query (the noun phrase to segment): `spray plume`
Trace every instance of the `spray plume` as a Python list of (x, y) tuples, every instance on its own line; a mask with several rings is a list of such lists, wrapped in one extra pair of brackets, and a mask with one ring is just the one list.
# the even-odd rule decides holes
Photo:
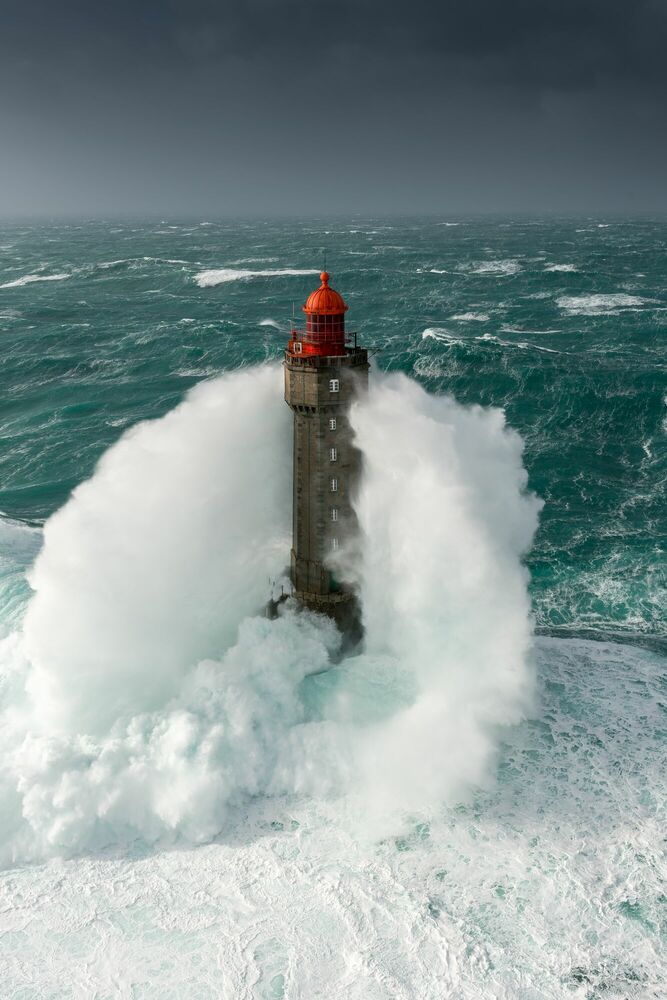
[(431, 397), (405, 377), (377, 380), (367, 400), (356, 405), (351, 417), (366, 464), (357, 509), (362, 533), (361, 558), (355, 565), (362, 596), (367, 643), (363, 652), (334, 663), (340, 639), (330, 620), (288, 606), (275, 622), (258, 614), (268, 594), (267, 580), (283, 571), (289, 544), (291, 482), (289, 412), (281, 398), (279, 369), (270, 366), (234, 373), (197, 387), (171, 414), (127, 432), (45, 528), (44, 545), (30, 576), (34, 590), (23, 628), (2, 646), (4, 686), (0, 840), (5, 860), (68, 853), (141, 839), (147, 843), (208, 840), (223, 830), (230, 812), (249, 796), (292, 794), (365, 801), (370, 818), (396, 824), (405, 810), (430, 811), (487, 775), (500, 725), (514, 722), (525, 712), (531, 693), (529, 605), (521, 559), (536, 529), (539, 501), (527, 494), (519, 440), (497, 410), (465, 409), (446, 397)]

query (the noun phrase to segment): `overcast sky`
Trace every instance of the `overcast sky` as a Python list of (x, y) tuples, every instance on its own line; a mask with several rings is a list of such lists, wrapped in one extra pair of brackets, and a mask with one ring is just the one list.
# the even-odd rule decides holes
[(0, 0), (0, 216), (157, 214), (175, 217), (259, 214), (538, 212), (664, 213), (667, 208), (667, 0), (226, 0)]

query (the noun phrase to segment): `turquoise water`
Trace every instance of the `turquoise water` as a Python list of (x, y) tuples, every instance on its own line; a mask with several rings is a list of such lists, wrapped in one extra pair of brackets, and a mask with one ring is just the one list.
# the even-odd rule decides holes
[[(4, 226), (0, 232), (0, 331), (3, 355), (0, 466), (0, 611), (0, 729), (0, 976), (10, 997), (174, 997), (474, 1000), (659, 1000), (664, 994), (664, 893), (666, 616), (665, 562), (667, 453), (665, 224), (600, 220), (354, 220), (335, 222), (172, 222)], [(230, 584), (215, 562), (240, 566), (225, 467), (240, 477), (248, 464), (270, 469), (284, 435), (270, 377), (255, 381), (256, 404), (229, 383), (120, 451), (66, 520), (49, 522), (52, 567), (42, 568), (42, 602), (63, 612), (38, 624), (58, 678), (85, 720), (95, 698), (113, 719), (117, 699), (126, 714), (99, 732), (33, 725), (23, 689), (34, 680), (19, 628), (30, 594), (26, 575), (42, 544), (42, 525), (92, 473), (107, 449), (138, 421), (167, 415), (194, 385), (230, 370), (280, 358), (293, 311), (316, 284), (325, 248), (333, 282), (350, 303), (349, 326), (373, 352), (374, 371), (404, 371), (432, 394), (452, 393), (461, 404), (501, 407), (524, 441), (529, 487), (545, 500), (534, 545), (526, 557), (537, 633), (521, 685), (535, 672), (535, 695), (500, 732), (486, 779), (452, 801), (446, 794), (464, 761), (451, 740), (431, 745), (422, 769), (443, 795), (393, 830), (366, 830), (374, 787), (364, 785), (361, 823), (353, 799), (332, 793), (348, 745), (361, 753), (375, 718), (412, 698), (408, 670), (379, 659), (350, 659), (312, 678), (299, 664), (328, 664), (326, 631), (287, 620), (246, 619), (236, 647), (219, 641), (215, 662), (202, 663), (201, 640), (228, 611)], [(444, 713), (470, 677), (456, 674), (457, 658), (470, 657), (471, 687), (445, 725), (429, 728), (429, 740), (474, 714), (478, 669), (491, 689), (504, 638), (504, 577), (490, 599), (461, 610), (461, 647), (442, 661), (435, 642), (427, 702)], [(238, 456), (225, 428), (243, 411), (254, 447)], [(447, 538), (443, 550), (460, 556), (452, 571), (466, 584), (467, 544)], [(169, 659), (174, 637), (185, 644), (186, 668), (179, 673)], [(500, 544), (485, 551), (511, 574), (513, 563)], [(400, 734), (389, 772), (413, 749)], [(518, 532), (531, 504), (523, 511), (501, 506)], [(192, 481), (210, 486), (210, 503), (198, 504)], [(178, 568), (165, 588), (150, 566)], [(453, 671), (453, 685), (439, 688), (441, 661)], [(153, 510), (166, 512), (163, 533), (150, 523)], [(438, 638), (439, 607), (424, 630)], [(500, 524), (491, 502), (481, 525)], [(98, 674), (80, 669), (96, 658), (105, 666)], [(262, 429), (262, 399), (275, 426)], [(249, 502), (251, 524), (264, 516)], [(447, 419), (465, 426), (457, 407)], [(143, 471), (142, 440), (152, 466)]]
[[(433, 393), (452, 392), (460, 402), (500, 405), (525, 441), (530, 484), (546, 502), (539, 534), (529, 561), (537, 626), (569, 634), (657, 637), (665, 635), (665, 486), (667, 471), (665, 352), (667, 297), (664, 272), (665, 224), (646, 222), (601, 223), (596, 220), (530, 221), (393, 221), (357, 220), (336, 223), (106, 224), (4, 226), (0, 238), (0, 330), (2, 337), (2, 448), (0, 454), (0, 509), (11, 518), (39, 523), (61, 505), (75, 484), (90, 475), (99, 456), (132, 422), (166, 413), (195, 382), (229, 369), (280, 356), (294, 302), (298, 308), (317, 278), (306, 275), (248, 275), (243, 272), (320, 269), (324, 247), (335, 284), (350, 302), (349, 324), (373, 350), (377, 368), (408, 372)], [(222, 282), (201, 288), (196, 277), (208, 269), (229, 269)]]

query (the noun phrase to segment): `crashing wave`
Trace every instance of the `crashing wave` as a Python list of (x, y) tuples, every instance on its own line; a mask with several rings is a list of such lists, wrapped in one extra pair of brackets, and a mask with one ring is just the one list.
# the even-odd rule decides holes
[(22, 287), (33, 283), (53, 281), (59, 281), (67, 279), (72, 276), (68, 273), (58, 273), (53, 275), (29, 274), (2, 284), (0, 288), (7, 288)]
[(288, 268), (280, 269), (255, 270), (231, 268), (223, 268), (202, 271), (194, 276), (194, 280), (201, 288), (212, 287), (222, 284), (242, 280), (249, 280), (262, 277), (300, 276), (313, 275), (320, 272), (312, 269), (292, 269)]
[(419, 814), (456, 799), (487, 776), (496, 752), (500, 727), (518, 722), (530, 705), (533, 683), (527, 574), (521, 563), (537, 525), (539, 502), (527, 492), (521, 442), (499, 410), (461, 407), (448, 397), (432, 397), (406, 377), (375, 378), (371, 394), (350, 413), (366, 468), (356, 505), (364, 544), (357, 568), (366, 634), (364, 650), (339, 660), (339, 635), (329, 619), (287, 605), (277, 621), (257, 614), (284, 568), (289, 547), (291, 476), (289, 412), (281, 399), (279, 368), (249, 369), (200, 385), (167, 417), (131, 428), (104, 456), (95, 473), (45, 525), (43, 547), (29, 576), (34, 591), (22, 629), (4, 642), (2, 657), (5, 684), (0, 743), (2, 762), (0, 839), (4, 858), (36, 858), (140, 839), (148, 843), (206, 842), (224, 829), (236, 809), (252, 798), (288, 795), (321, 801), (343, 797), (371, 831), (396, 830), (407, 813)]

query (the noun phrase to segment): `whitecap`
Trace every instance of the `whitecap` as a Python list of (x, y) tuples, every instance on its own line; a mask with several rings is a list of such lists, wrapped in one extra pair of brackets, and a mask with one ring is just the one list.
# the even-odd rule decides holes
[(642, 297), (625, 293), (617, 293), (615, 294), (597, 294), (577, 296), (564, 296), (557, 299), (556, 304), (569, 315), (608, 315), (620, 310), (628, 310), (635, 311), (642, 308), (648, 301)]
[(510, 276), (519, 272), (522, 268), (518, 260), (514, 259), (506, 259), (502, 260), (479, 261), (468, 265), (462, 265), (459, 270), (464, 271), (468, 271), (473, 274), (483, 275)]
[(575, 264), (570, 263), (560, 264), (555, 263), (545, 265), (544, 270), (548, 272), (571, 273), (576, 272), (579, 270)]
[(1, 284), (0, 288), (5, 288), (22, 287), (34, 283), (40, 282), (65, 280), (71, 276), (69, 273), (59, 273), (52, 275), (29, 274), (17, 279)]
[(457, 321), (466, 321), (464, 322), (472, 321), (487, 322), (490, 318), (488, 314), (484, 313), (466, 312), (468, 313), (457, 314), (452, 316), (451, 319)]
[(558, 329), (553, 328), (541, 330), (542, 329), (532, 330), (527, 330), (505, 324), (500, 327), (501, 332), (514, 334), (544, 335), (556, 334), (560, 332)]
[(426, 328), (422, 333), (422, 340), (432, 339), (448, 343), (455, 343), (460, 344), (464, 342), (445, 329), (439, 328)]
[(228, 268), (206, 270), (200, 272), (193, 277), (200, 288), (210, 287), (239, 280), (249, 280), (260, 277), (271, 277), (316, 275), (320, 271), (313, 269), (291, 269), (255, 270)]
[(487, 333), (481, 336), (475, 337), (475, 340), (483, 342), (492, 342), (504, 347), (512, 348), (516, 348), (524, 350), (535, 350), (547, 353), (553, 353), (558, 354), (563, 353), (558, 350), (532, 344), (524, 341), (516, 342), (507, 342), (492, 334)]

